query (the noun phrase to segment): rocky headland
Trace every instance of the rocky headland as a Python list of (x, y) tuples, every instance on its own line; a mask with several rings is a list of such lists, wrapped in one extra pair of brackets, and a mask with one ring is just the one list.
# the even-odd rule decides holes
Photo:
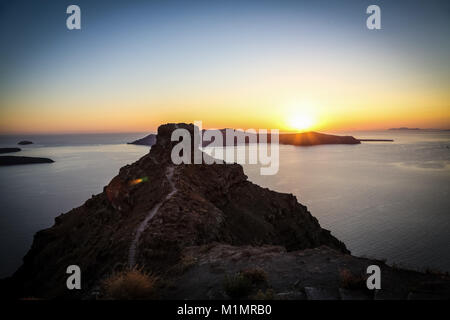
[(19, 152), (22, 150), (19, 148), (0, 148), (0, 154), (6, 153), (10, 153)]
[(151, 146), (155, 144), (156, 142), (157, 135), (155, 134), (149, 134), (143, 138), (135, 140), (135, 141), (127, 143), (127, 144), (140, 145)]
[[(138, 267), (141, 271), (154, 276), (157, 282), (153, 299), (225, 299), (229, 298), (280, 299), (380, 299), (449, 298), (450, 280), (447, 275), (413, 272), (387, 266), (381, 261), (352, 256), (344, 244), (320, 226), (316, 218), (291, 194), (278, 193), (250, 182), (239, 164), (187, 164), (175, 165), (171, 162), (170, 153), (175, 142), (171, 142), (171, 133), (176, 128), (186, 128), (192, 135), (197, 128), (186, 124), (167, 124), (159, 127), (156, 143), (147, 155), (130, 165), (124, 166), (99, 195), (93, 196), (81, 206), (57, 217), (52, 227), (36, 233), (32, 246), (23, 260), (23, 264), (12, 277), (3, 280), (0, 285), (2, 297), (71, 298), (93, 299), (105, 297), (102, 284), (115, 273)], [(382, 271), (382, 290), (368, 291), (365, 286), (366, 267), (373, 264), (379, 265)], [(82, 290), (68, 290), (66, 286), (66, 267), (77, 264), (82, 270)]]
[(51, 160), (53, 159), (36, 157), (16, 156), (0, 156), (0, 166), (22, 165), (29, 164), (53, 163), (55, 161)]

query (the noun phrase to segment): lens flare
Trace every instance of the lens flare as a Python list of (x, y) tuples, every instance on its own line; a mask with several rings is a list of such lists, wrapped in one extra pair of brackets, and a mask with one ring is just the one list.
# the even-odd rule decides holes
[(148, 181), (148, 177), (145, 177), (141, 178), (135, 179), (129, 182), (130, 186), (136, 185), (140, 183)]

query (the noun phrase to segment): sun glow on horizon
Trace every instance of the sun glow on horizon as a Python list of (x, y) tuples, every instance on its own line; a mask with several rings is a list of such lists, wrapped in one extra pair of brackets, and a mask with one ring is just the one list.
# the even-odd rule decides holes
[(305, 102), (303, 103), (295, 103), (288, 106), (285, 111), (286, 118), (285, 119), (285, 125), (288, 130), (301, 131), (299, 132), (309, 131), (318, 126), (318, 122), (317, 118), (316, 109), (313, 103), (309, 102)]
[(315, 121), (312, 116), (304, 114), (298, 114), (300, 115), (295, 115), (289, 119), (288, 123), (290, 128), (295, 129), (301, 131), (306, 131), (310, 129), (315, 125)]

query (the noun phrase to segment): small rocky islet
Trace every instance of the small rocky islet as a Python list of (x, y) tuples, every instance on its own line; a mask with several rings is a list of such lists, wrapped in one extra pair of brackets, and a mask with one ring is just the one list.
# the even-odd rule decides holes
[(33, 142), (28, 140), (24, 140), (19, 142), (18, 141), (18, 145), (28, 145), (33, 144)]
[[(51, 159), (47, 158), (36, 157), (16, 156), (0, 156), (0, 166), (11, 166), (28, 164), (51, 163), (56, 162)], [(19, 148), (0, 148), (0, 154), (9, 153), (13, 153), (23, 151)], [(20, 145), (26, 145), (33, 144), (33, 141), (24, 140), (17, 143)]]
[(22, 150), (19, 148), (0, 148), (0, 154), (9, 153), (19, 152)]
[[(51, 163), (55, 162), (52, 159), (40, 157), (17, 156), (7, 155), (9, 156), (0, 156), (0, 166), (8, 166), (19, 165), (34, 164)], [(19, 148), (14, 147), (12, 148), (0, 148), (0, 154), (13, 153), (23, 151)], [(30, 141), (25, 140), (18, 143), (20, 145), (27, 145), (34, 143)]]
[(35, 164), (52, 163), (55, 162), (51, 159), (47, 158), (36, 157), (16, 156), (15, 156), (0, 156), (0, 166), (9, 166), (16, 165)]

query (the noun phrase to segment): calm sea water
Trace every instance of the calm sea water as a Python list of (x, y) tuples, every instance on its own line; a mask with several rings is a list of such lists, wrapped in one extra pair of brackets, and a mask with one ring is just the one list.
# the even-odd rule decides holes
[[(450, 132), (408, 132), (387, 131), (383, 132), (355, 132), (347, 133), (360, 138), (394, 138), (394, 143), (364, 143), (360, 145), (334, 145), (310, 147), (280, 146), (280, 169), (278, 174), (273, 176), (260, 176), (258, 166), (245, 165), (244, 169), (250, 180), (260, 185), (281, 192), (293, 193), (301, 203), (305, 204), (323, 227), (330, 229), (335, 236), (344, 241), (354, 254), (380, 258), (417, 269), (432, 268), (450, 271)], [(57, 161), (52, 164), (0, 167), (0, 277), (9, 275), (20, 265), (22, 257), (30, 247), (34, 232), (53, 225), (54, 217), (82, 204), (93, 194), (100, 193), (105, 185), (117, 174), (120, 167), (133, 162), (148, 152), (148, 147), (123, 144), (146, 134), (105, 134), (100, 135), (77, 135), (20, 137), (14, 136), (0, 137), (0, 146), (14, 146), (20, 140), (27, 139), (37, 142), (33, 145), (22, 147), (23, 151), (16, 155), (49, 157)]]
[(94, 194), (102, 192), (104, 186), (116, 175), (122, 166), (132, 163), (150, 151), (149, 147), (124, 144), (146, 135), (142, 134), (135, 134), (64, 135), (52, 136), (0, 136), (0, 147), (10, 146), (15, 147), (18, 141), (27, 139), (36, 143), (32, 145), (19, 146), (23, 151), (7, 155), (46, 157), (53, 159), (56, 163), (0, 167), (0, 278), (13, 273), (21, 263), (23, 257), (30, 247), (35, 233), (39, 230), (53, 225), (55, 217), (81, 205)]
[(347, 134), (360, 138), (394, 138), (394, 142), (369, 142), (358, 145), (327, 145), (312, 147), (282, 146), (280, 150), (280, 169), (278, 174), (273, 176), (260, 176), (256, 167), (246, 166), (246, 172), (252, 181), (260, 185), (282, 192), (293, 193), (301, 203), (307, 206), (323, 227), (331, 230), (333, 235), (342, 240), (355, 255), (387, 259), (388, 263), (395, 263), (408, 267), (422, 270), (429, 267), (450, 272), (450, 132), (405, 132), (387, 131), (385, 132), (351, 132)]

